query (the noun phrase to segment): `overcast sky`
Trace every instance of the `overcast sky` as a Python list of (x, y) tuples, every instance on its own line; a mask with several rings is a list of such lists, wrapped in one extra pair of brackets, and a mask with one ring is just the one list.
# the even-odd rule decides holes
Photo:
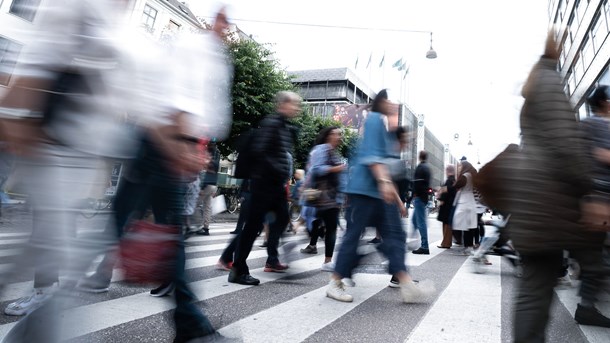
[[(375, 91), (390, 87), (395, 99), (404, 99), (416, 114), (425, 114), (425, 123), (441, 142), (450, 144), (455, 156), (467, 155), (472, 162), (477, 160), (477, 151), (482, 164), (492, 158), (510, 142), (518, 142), (518, 117), (522, 101), (520, 89), (529, 71), (542, 52), (548, 26), (548, 0), (426, 0), (328, 1), (234, 0), (223, 3), (229, 5), (228, 14), (231, 20), (260, 43), (270, 43), (283, 68), (290, 70), (350, 67)], [(381, 28), (433, 32), (433, 46), (438, 54), (438, 59), (428, 60), (425, 55), (430, 46), (430, 35), (426, 33), (322, 28), (250, 22), (261, 21), (286, 22), (370, 28)], [(189, 5), (195, 14), (203, 17), (212, 16), (222, 2), (199, 0), (188, 0)], [(401, 57), (410, 66), (407, 78), (390, 66)], [(473, 147), (467, 147), (469, 133), (472, 137)], [(366, 65), (372, 53), (372, 62), (367, 70)], [(385, 53), (384, 69), (379, 64)], [(457, 133), (461, 138), (456, 142), (452, 137)]]

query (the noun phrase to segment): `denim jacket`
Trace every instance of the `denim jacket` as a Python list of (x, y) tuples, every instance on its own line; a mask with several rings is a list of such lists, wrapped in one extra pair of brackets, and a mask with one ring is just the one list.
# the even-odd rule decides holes
[(399, 155), (393, 151), (397, 140), (395, 136), (388, 133), (380, 113), (374, 112), (370, 112), (364, 124), (364, 132), (358, 143), (353, 161), (350, 161), (349, 178), (346, 190), (346, 194), (356, 194), (368, 196), (376, 198), (381, 198), (376, 180), (371, 171), (370, 166), (374, 164), (385, 164), (388, 158), (399, 158)]

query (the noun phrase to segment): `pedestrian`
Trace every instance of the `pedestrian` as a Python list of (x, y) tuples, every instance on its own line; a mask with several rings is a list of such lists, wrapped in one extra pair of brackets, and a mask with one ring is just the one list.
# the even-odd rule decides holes
[(240, 200), (239, 214), (236, 226), (234, 230), (229, 233), (232, 234), (238, 234), (242, 231), (244, 226), (245, 226), (246, 220), (249, 214), (251, 204), (251, 200), (250, 179), (244, 179), (240, 185), (239, 189), (238, 196)]
[(521, 149), (511, 160), (511, 173), (505, 176), (510, 203), (507, 209), (510, 214), (509, 234), (522, 259), (523, 276), (517, 280), (516, 291), (514, 298), (514, 320), (513, 335), (515, 342), (544, 342), (555, 287), (562, 264), (564, 248), (579, 262), (581, 269), (580, 303), (577, 308), (576, 318), (581, 324), (609, 326), (609, 319), (597, 311), (594, 307), (600, 284), (601, 254), (600, 242), (606, 233), (591, 230), (581, 223), (582, 214), (581, 207), (583, 198), (594, 190), (592, 181), (593, 176), (588, 144), (584, 132), (576, 120), (577, 116), (569, 99), (565, 93), (563, 79), (557, 70), (560, 49), (555, 39), (556, 35), (552, 29), (548, 35), (544, 53), (532, 69), (521, 93), (525, 99), (520, 117), (521, 139)]
[(473, 190), (473, 181), (477, 174), (476, 169), (467, 161), (463, 159), (458, 166), (458, 176), (455, 182), (454, 186), (457, 191), (454, 201), (455, 208), (452, 220), (452, 229), (463, 233), (463, 241), (464, 249), (461, 254), (468, 255), (472, 254), (475, 241), (475, 235), (477, 235), (478, 226), (476, 206)]
[(310, 154), (310, 171), (312, 180), (311, 185), (314, 188), (321, 191), (318, 197), (310, 202), (316, 209), (316, 215), (317, 219), (312, 230), (310, 242), (301, 252), (311, 254), (317, 253), (317, 241), (320, 233), (322, 222), (325, 229), (324, 235), (325, 243), (325, 259), (322, 267), (322, 271), (334, 271), (334, 265), (332, 259), (336, 241), (336, 235), (339, 217), (338, 218), (340, 206), (339, 200), (340, 174), (346, 169), (346, 165), (343, 164), (337, 150), (342, 140), (342, 133), (340, 127), (332, 126), (321, 130), (316, 140), (315, 145)]
[[(344, 302), (353, 302), (353, 296), (347, 293), (343, 279), (351, 278), (353, 269), (357, 264), (358, 255), (357, 250), (360, 238), (366, 227), (373, 226), (381, 231), (382, 242), (377, 248), (389, 259), (389, 273), (399, 280), (403, 302), (412, 302), (425, 301), (433, 290), (428, 282), (414, 283), (407, 271), (405, 263), (405, 244), (406, 234), (402, 227), (401, 217), (406, 212), (386, 164), (391, 159), (398, 159), (400, 155), (396, 153), (396, 136), (388, 133), (383, 117), (398, 116), (388, 98), (387, 91), (382, 89), (377, 95), (365, 122), (363, 135), (360, 139), (350, 165), (350, 176), (346, 190), (349, 200), (346, 216), (347, 220), (347, 228), (337, 256), (335, 270), (332, 274), (326, 292), (327, 297)], [(388, 117), (388, 123), (393, 123)]]
[(218, 189), (217, 185), (218, 179), (218, 173), (220, 165), (220, 154), (215, 141), (211, 141), (207, 146), (208, 153), (210, 157), (210, 161), (203, 172), (203, 175), (201, 181), (201, 190), (200, 195), (203, 205), (203, 225), (196, 231), (192, 232), (192, 234), (209, 236), (209, 227), (212, 217), (212, 202)]
[(289, 219), (285, 185), (291, 174), (290, 169), (289, 153), (292, 149), (293, 143), (293, 132), (288, 120), (297, 116), (301, 109), (301, 97), (295, 93), (287, 91), (281, 91), (276, 96), (276, 114), (266, 118), (260, 123), (259, 133), (254, 139), (252, 148), (259, 157), (252, 167), (251, 185), (252, 189), (252, 207), (244, 229), (240, 235), (236, 250), (234, 263), (228, 278), (228, 282), (250, 285), (258, 285), (261, 281), (251, 276), (246, 261), (256, 238), (262, 227), (267, 213), (271, 213), (269, 224), (269, 237), (267, 245), (268, 258), (264, 270), (268, 272), (284, 272), (288, 269), (287, 265), (280, 263), (278, 253), (279, 238), (288, 225)]
[(427, 227), (427, 206), (429, 199), (429, 191), (431, 174), (430, 169), (427, 163), (428, 153), (422, 150), (419, 154), (419, 163), (415, 170), (413, 184), (413, 204), (414, 208), (412, 220), (414, 230), (419, 232), (421, 239), (421, 247), (413, 251), (414, 254), (423, 254), (428, 255), (429, 251)]
[(452, 213), (455, 196), (457, 191), (454, 186), (455, 180), (455, 166), (451, 164), (446, 166), (445, 171), (447, 178), (440, 192), (440, 205), (437, 217), (437, 220), (441, 221), (443, 225), (443, 238), (441, 244), (437, 247), (444, 249), (449, 249), (452, 245)]

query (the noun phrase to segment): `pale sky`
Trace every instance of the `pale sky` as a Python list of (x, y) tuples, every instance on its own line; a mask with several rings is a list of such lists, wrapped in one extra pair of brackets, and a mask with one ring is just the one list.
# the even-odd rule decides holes
[[(227, 0), (229, 18), (245, 32), (252, 35), (260, 43), (272, 43), (271, 47), (283, 68), (290, 70), (349, 67), (375, 91), (389, 87), (395, 99), (403, 99), (416, 114), (425, 114), (425, 125), (444, 143), (448, 143), (456, 156), (467, 155), (470, 161), (477, 162), (477, 153), (482, 164), (490, 160), (510, 142), (518, 142), (519, 129), (518, 120), (522, 99), (519, 91), (529, 71), (542, 52), (548, 26), (548, 0), (426, 0), (379, 0), (375, 1), (333, 0), (286, 1), (278, 0)], [(287, 22), (372, 28), (382, 28), (433, 32), (433, 46), (439, 55), (437, 59), (429, 60), (424, 57), (430, 46), (430, 36), (426, 33), (321, 28), (249, 22), (244, 20)], [(216, 1), (188, 0), (189, 5), (195, 14), (203, 17), (212, 16), (222, 3)], [(405, 81), (402, 73), (390, 66), (401, 57), (410, 67)], [(472, 137), (473, 147), (467, 147), (469, 133)], [(384, 69), (378, 66), (385, 52)], [(372, 52), (372, 62), (367, 70), (366, 65)], [(456, 132), (461, 137), (457, 142), (452, 138)], [(358, 57), (358, 68), (354, 69)]]

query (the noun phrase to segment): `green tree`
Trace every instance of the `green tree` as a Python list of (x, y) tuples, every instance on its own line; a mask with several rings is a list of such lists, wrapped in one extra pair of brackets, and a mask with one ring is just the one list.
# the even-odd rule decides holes
[(252, 128), (257, 126), (259, 121), (265, 116), (274, 112), (274, 98), (276, 93), (283, 90), (296, 90), (286, 74), (280, 67), (279, 63), (273, 58), (272, 53), (266, 46), (247, 39), (236, 39), (232, 37), (227, 37), (226, 44), (234, 65), (234, 72), (232, 90), (233, 123), (228, 139), (218, 145), (222, 156), (226, 157), (235, 152), (240, 135)]

